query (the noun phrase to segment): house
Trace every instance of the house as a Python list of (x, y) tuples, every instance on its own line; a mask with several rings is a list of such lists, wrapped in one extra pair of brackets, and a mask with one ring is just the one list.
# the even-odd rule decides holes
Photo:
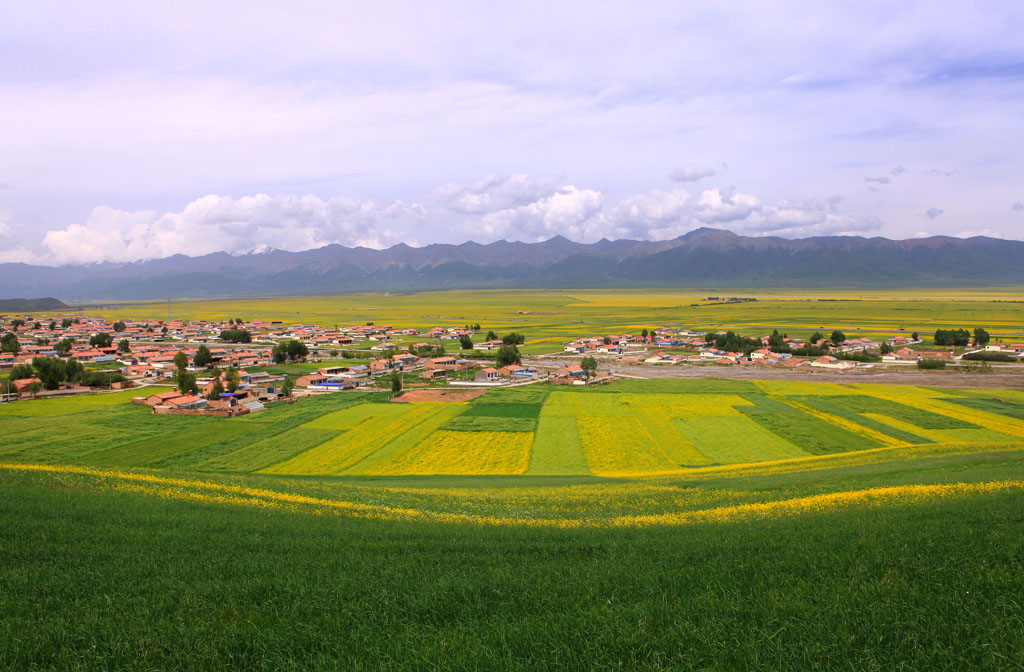
[(145, 400), (145, 405), (150, 406), (163, 405), (167, 400), (177, 398), (182, 396), (181, 392), (171, 391), (148, 396)]
[(554, 374), (556, 378), (560, 378), (581, 379), (585, 377), (585, 372), (580, 365), (569, 365), (556, 370)]
[(11, 384), (18, 395), (20, 397), (32, 394), (28, 389), (34, 384), (38, 384), (40, 390), (42, 385), (40, 380), (35, 377), (30, 377), (32, 378), (19, 379), (12, 381)]
[(500, 340), (492, 340), (474, 344), (473, 349), (487, 351), (499, 348), (505, 343)]
[(475, 379), (478, 382), (489, 382), (493, 383), (501, 381), (498, 371), (490, 366), (477, 371)]
[(844, 369), (856, 367), (857, 362), (853, 361), (840, 360), (834, 357), (828, 356), (821, 356), (812, 361), (810, 366), (815, 368)]
[(205, 399), (192, 395), (180, 395), (163, 401), (162, 405), (169, 406), (176, 409), (187, 410), (198, 410), (207, 408), (207, 403)]
[(306, 388), (328, 382), (330, 381), (330, 377), (321, 373), (316, 373), (314, 374), (309, 374), (299, 377), (296, 381), (296, 386), (299, 387)]

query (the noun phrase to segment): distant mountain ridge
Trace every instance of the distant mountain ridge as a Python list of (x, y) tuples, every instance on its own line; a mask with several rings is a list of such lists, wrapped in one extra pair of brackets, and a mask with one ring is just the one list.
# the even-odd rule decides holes
[(58, 299), (51, 297), (34, 299), (15, 298), (7, 299), (0, 299), (0, 311), (27, 312), (62, 310), (69, 309), (70, 307)]
[(499, 241), (492, 243), (435, 244), (417, 248), (402, 244), (381, 250), (333, 245), (297, 253), (256, 247), (254, 253), (236, 256), (221, 252), (195, 257), (180, 255), (140, 262), (51, 267), (12, 263), (0, 264), (0, 293), (11, 295), (54, 295), (69, 300), (108, 300), (342, 293), (360, 291), (419, 291), (437, 289), (560, 287), (598, 288), (615, 287), (922, 287), (1002, 285), (1024, 285), (1024, 242), (981, 237), (963, 239), (944, 236), (903, 240), (841, 236), (794, 239), (742, 236), (725, 230), (701, 228), (669, 241), (603, 240), (591, 244), (573, 242), (561, 236), (537, 243)]

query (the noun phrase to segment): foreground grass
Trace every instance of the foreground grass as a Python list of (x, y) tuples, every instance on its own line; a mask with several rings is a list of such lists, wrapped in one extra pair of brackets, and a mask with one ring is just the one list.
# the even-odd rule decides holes
[(161, 498), (89, 487), (70, 475), (6, 471), (0, 480), (0, 668), (7, 669), (704, 669), (1019, 669), (1024, 662), (1024, 497), (1020, 490), (919, 501), (904, 506), (852, 506), (840, 511), (681, 527), (570, 530), (373, 520)]

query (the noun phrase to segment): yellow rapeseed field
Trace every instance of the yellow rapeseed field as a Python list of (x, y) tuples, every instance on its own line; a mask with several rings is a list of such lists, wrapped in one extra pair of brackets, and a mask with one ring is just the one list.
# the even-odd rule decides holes
[(534, 434), (527, 432), (465, 432), (440, 430), (435, 432), (405, 452), (380, 465), (370, 473), (381, 474), (523, 474), (528, 467), (530, 448)]

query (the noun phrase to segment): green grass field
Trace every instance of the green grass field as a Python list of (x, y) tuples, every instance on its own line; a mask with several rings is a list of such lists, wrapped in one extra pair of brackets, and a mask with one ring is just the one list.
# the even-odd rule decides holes
[(121, 394), (14, 403), (0, 412), (0, 669), (1021, 669), (1024, 655), (1024, 392), (721, 380), (624, 381), (587, 390), (543, 384), (494, 390), (469, 403), (388, 404), (384, 393), (338, 393), (238, 418), (152, 416)]
[[(403, 475), (409, 452), (418, 454), (413, 473), (443, 475), (586, 475), (628, 477), (683, 473), (696, 467), (787, 459), (897, 447), (1021, 442), (1024, 438), (1024, 402), (996, 397), (997, 392), (874, 386), (714, 380), (631, 380), (583, 390), (540, 384), (492, 391), (470, 403), (389, 404), (385, 393), (348, 392), (311, 399), (239, 418), (149, 417), (148, 408), (126, 404), (132, 392), (14, 403), (0, 409), (8, 430), (0, 449), (0, 461), (85, 464), (108, 467), (175, 467), (200, 471), (263, 472), (306, 476), (358, 474)], [(513, 443), (526, 459), (450, 460), (451, 456), (488, 450), (501, 437)]]

